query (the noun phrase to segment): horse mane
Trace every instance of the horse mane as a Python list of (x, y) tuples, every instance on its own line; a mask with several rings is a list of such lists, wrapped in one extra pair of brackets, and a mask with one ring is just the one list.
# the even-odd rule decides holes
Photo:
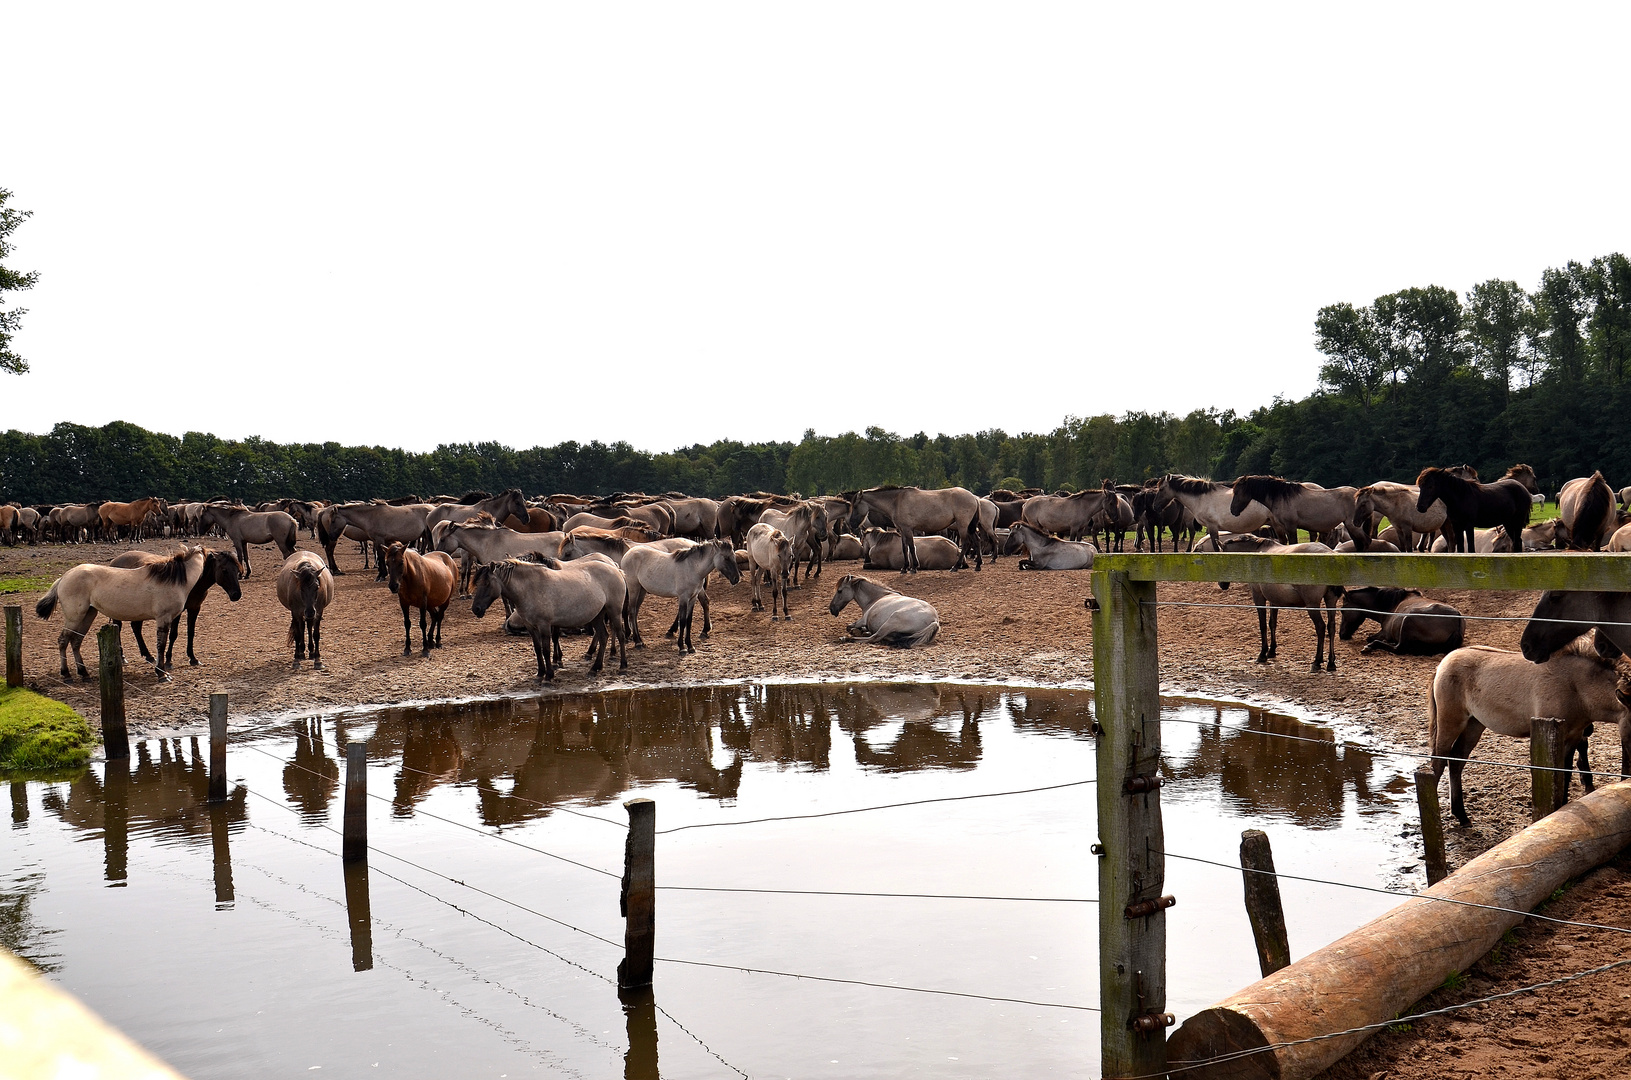
[(203, 550), (183, 546), (168, 558), (147, 564), (145, 568), (150, 578), (158, 583), (166, 585), (184, 583), (186, 578), (188, 561), (195, 551)]
[(691, 547), (685, 548), (673, 553), (672, 558), (675, 563), (682, 563), (704, 557), (713, 544), (698, 544)]
[(1602, 530), (1602, 523), (1607, 520), (1613, 504), (1613, 496), (1600, 471), (1595, 471), (1590, 478), (1586, 493), (1581, 503), (1577, 520), (1585, 529), (1594, 529), (1599, 534)]
[(1169, 474), (1165, 479), (1169, 487), (1178, 492), (1195, 495), (1202, 495), (1209, 494), (1223, 485), (1207, 479), (1187, 476), (1179, 474)]
[(891, 491), (906, 490), (902, 485), (890, 484), (878, 485), (867, 490), (880, 492), (885, 491)]
[(477, 489), (473, 489), (466, 492), (456, 500), (460, 505), (473, 505), (492, 497), (491, 493)]
[(1423, 485), (1430, 481), (1438, 482), (1459, 490), (1464, 490), (1472, 485), (1474, 481), (1465, 480), (1449, 469), (1438, 467), (1426, 467), (1419, 473), (1416, 482), (1418, 487)]
[[(1518, 463), (1507, 469), (1502, 478), (1505, 479), (1516, 479), (1519, 472), (1526, 472), (1533, 477), (1534, 471), (1530, 465), (1523, 463)], [(1595, 476), (1601, 478), (1600, 470)]]
[(1234, 485), (1237, 490), (1244, 488), (1252, 498), (1261, 502), (1263, 496), (1291, 496), (1303, 490), (1300, 485), (1272, 475), (1246, 475), (1238, 478)]
[(491, 514), (485, 511), (480, 511), (464, 522), (464, 524), (484, 528), (493, 528), (497, 527), (497, 523)]

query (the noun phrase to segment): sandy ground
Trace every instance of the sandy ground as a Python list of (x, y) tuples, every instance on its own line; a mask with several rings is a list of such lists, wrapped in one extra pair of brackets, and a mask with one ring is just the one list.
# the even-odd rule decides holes
[[(837, 579), (859, 563), (830, 564), (821, 580), (792, 594), (793, 621), (775, 622), (750, 610), (748, 585), (712, 587), (714, 630), (693, 655), (681, 658), (662, 633), (674, 616), (674, 601), (650, 597), (641, 618), (648, 648), (629, 651), (629, 669), (591, 676), (581, 657), (586, 639), (565, 638), (568, 664), (552, 686), (555, 691), (726, 680), (825, 679), (904, 677), (1040, 684), (1085, 683), (1092, 676), (1089, 572), (1020, 572), (1014, 559), (1004, 559), (980, 571), (870, 575), (936, 605), (943, 627), (933, 646), (904, 653), (843, 641), (855, 609), (836, 619), (826, 609)], [(287, 615), (275, 598), (276, 549), (251, 548), (254, 571), (236, 605), (213, 591), (198, 620), (196, 651), (203, 666), (188, 667), (180, 647), (173, 681), (160, 684), (126, 638), (127, 713), (134, 733), (196, 733), (206, 720), (209, 693), (229, 692), (233, 716), (308, 713), (340, 707), (538, 693), (531, 642), (503, 635), (499, 610), (478, 621), (466, 601), (454, 601), (445, 619), (443, 648), (421, 657), (415, 613), (412, 656), (402, 656), (403, 620), (396, 598), (362, 566), (354, 544), (342, 543), (336, 600), (323, 619), (324, 672), (292, 667)], [(1314, 631), (1301, 613), (1282, 617), (1279, 658), (1258, 666), (1255, 612), (1248, 609), (1170, 606), (1159, 610), (1162, 691), (1287, 706), (1300, 714), (1337, 723), (1353, 740), (1424, 753), (1426, 740), (1425, 696), (1437, 659), (1359, 654), (1360, 638), (1339, 645), (1336, 673), (1311, 673)], [(1601, 1061), (1609, 1075), (1625, 1073), (1626, 1043), (1620, 1034), (1631, 1014), (1631, 974), (1618, 973), (1379, 1037), (1341, 1066), (1338, 1075), (1368, 1078), (1499, 1074), (1494, 1065), (1537, 1076), (1567, 1043), (1575, 1066)], [(1462, 997), (1587, 968), (1624, 949), (1624, 936), (1525, 926), (1495, 966), (1488, 959)], [(1471, 827), (1448, 826), (1452, 869), (1528, 823), (1528, 777), (1520, 770), (1472, 766), (1466, 774)], [(28, 684), (95, 718), (98, 710), (94, 635), (84, 650), (93, 681), (64, 683), (57, 677), (60, 614), (43, 623), (32, 612), (43, 587), (4, 596), (25, 608), (24, 661)], [(124, 546), (86, 545), (0, 548), (0, 578), (54, 576), (78, 562), (108, 560)], [(1624, 868), (1591, 874), (1554, 907), (1576, 905), (1595, 922), (1631, 927), (1631, 885)], [(1526, 616), (1535, 594), (1447, 591), (1436, 596), (1470, 615)], [(1157, 594), (1163, 603), (1250, 605), (1248, 593), (1207, 584), (1163, 583)], [(1466, 643), (1516, 648), (1522, 622), (1471, 622)], [(1527, 764), (1528, 744), (1486, 735), (1479, 759)], [(1619, 762), (1617, 732), (1601, 727), (1593, 740), (1593, 762), (1612, 771)], [(1521, 1036), (1507, 1034), (1507, 1016), (1529, 1018)], [(1481, 1035), (1490, 1019), (1503, 1019), (1501, 1034)], [(147, 548), (171, 551), (173, 543), (153, 541)], [(1423, 1041), (1438, 1047), (1431, 1056), (1417, 1051)]]

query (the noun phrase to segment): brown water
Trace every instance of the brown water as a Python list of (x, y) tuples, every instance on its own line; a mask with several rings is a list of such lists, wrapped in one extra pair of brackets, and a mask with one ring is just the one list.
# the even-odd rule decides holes
[[(207, 767), (192, 740), (143, 742), (127, 768), (96, 766), (74, 781), (13, 783), (0, 893), (0, 940), (192, 1077), (358, 1076), (809, 1077), (1096, 1075), (1098, 1014), (1064, 1006), (1096, 1005), (1093, 822), (1092, 786), (725, 827), (733, 822), (1072, 783), (1094, 775), (1088, 692), (947, 685), (823, 684), (657, 690), (346, 715), (234, 731), (229, 802), (207, 806)], [(1282, 872), (1382, 885), (1414, 861), (1400, 839), (1401, 766), (1339, 744), (1329, 729), (1242, 707), (1167, 702), (1165, 826), (1169, 851), (1231, 861), (1243, 827), (1267, 828)], [(1175, 860), (1169, 863), (1170, 1008), (1182, 1017), (1257, 977), (1238, 872)], [(660, 831), (658, 854), (658, 963), (653, 998), (621, 1002), (612, 984), (621, 948), (618, 905), (625, 797), (656, 799)], [(1391, 897), (1287, 881), (1283, 890), (1294, 955), (1305, 954), (1392, 905)], [(348, 739), (368, 739), (371, 860), (348, 875), (338, 859), (343, 746)], [(1051, 898), (1047, 902), (688, 891), (670, 886)], [(1306, 743), (1228, 729), (1301, 735)]]

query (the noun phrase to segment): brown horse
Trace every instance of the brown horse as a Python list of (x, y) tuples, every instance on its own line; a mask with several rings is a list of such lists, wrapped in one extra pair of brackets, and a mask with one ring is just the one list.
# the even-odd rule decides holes
[[(1335, 672), (1336, 616), (1338, 604), (1344, 592), (1342, 586), (1251, 583), (1250, 588), (1257, 611), (1260, 634), (1260, 653), (1256, 661), (1263, 664), (1277, 655), (1277, 617), (1279, 607), (1301, 608), (1307, 611), (1316, 631), (1316, 656), (1310, 670), (1320, 672), (1323, 657), (1325, 671)], [(1330, 548), (1318, 542), (1284, 545), (1271, 539), (1250, 535), (1237, 535), (1224, 540), (1220, 546), (1223, 551), (1300, 554), (1304, 553), (1321, 554), (1332, 553)], [(1325, 620), (1320, 619), (1323, 604)]]
[(441, 624), (459, 576), (457, 566), (448, 554), (436, 550), (423, 557), (400, 542), (394, 542), (384, 551), (390, 590), (398, 596), (404, 623), (404, 657), (411, 654), (411, 632), (410, 607), (419, 607), (422, 655), (428, 656), (431, 649), (441, 645)]
[(1356, 544), (1363, 538), (1368, 541), (1366, 529), (1356, 520), (1356, 501), (1358, 489), (1351, 487), (1326, 488), (1312, 483), (1295, 483), (1270, 475), (1240, 476), (1234, 483), (1230, 512), (1240, 516), (1254, 500), (1267, 507), (1287, 543), (1296, 543), (1298, 530), (1306, 530), (1313, 539), (1323, 542), (1331, 541), (1338, 525), (1348, 525)]
[[(901, 573), (917, 572), (918, 562), (913, 539), (918, 535), (930, 536), (948, 530), (953, 531), (960, 554), (956, 570), (967, 566), (964, 554), (969, 548), (971, 536), (978, 537), (980, 530), (978, 497), (963, 487), (952, 487), (934, 490), (886, 485), (857, 492), (852, 502), (849, 528), (854, 532), (869, 512), (876, 510), (888, 516), (900, 535), (904, 560)], [(975, 569), (980, 571), (983, 561), (979, 546), (975, 543)]]
[[(1416, 509), (1424, 514), (1435, 502), (1442, 500), (1446, 508), (1453, 552), (1471, 552), (1475, 550), (1474, 531), (1478, 528), (1504, 526), (1508, 537), (1520, 538), (1529, 520), (1532, 504), (1530, 492), (1520, 480), (1509, 475), (1491, 484), (1465, 480), (1442, 468), (1430, 467), (1423, 470), (1416, 479), (1419, 492)], [(1528, 466), (1515, 466), (1509, 473)]]
[(1559, 515), (1568, 532), (1568, 542), (1571, 549), (1597, 551), (1607, 544), (1618, 526), (1617, 517), (1614, 511), (1614, 493), (1599, 470), (1590, 476), (1573, 479), (1564, 484), (1558, 496)]
[(162, 499), (151, 497), (127, 503), (104, 502), (97, 508), (103, 534), (116, 541), (120, 536), (122, 529), (128, 528), (130, 541), (134, 543), (141, 538), (142, 526), (150, 513), (164, 513), (168, 506)]

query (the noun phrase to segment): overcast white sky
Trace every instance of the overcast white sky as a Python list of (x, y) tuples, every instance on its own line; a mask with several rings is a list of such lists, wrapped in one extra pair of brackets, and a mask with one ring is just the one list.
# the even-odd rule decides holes
[(489, 438), (519, 446), (598, 438), (658, 450), (716, 438), (785, 439), (877, 425), (899, 431), (1051, 430), (1066, 414), (1252, 406), (1313, 389), (1312, 317), (1319, 306), (1434, 282), (1460, 291), (1493, 276), (1534, 287), (1544, 267), (1631, 248), (1624, 56), (1631, 6), (1152, 5), (891, 3), (102, 5), (7, 3), (0, 52), (8, 101), (0, 137), (0, 181), (34, 217), (15, 233), (13, 267), (41, 272), (16, 347), (34, 371), (0, 378), (0, 425), (31, 431), (124, 419), (161, 431), (428, 447)]

